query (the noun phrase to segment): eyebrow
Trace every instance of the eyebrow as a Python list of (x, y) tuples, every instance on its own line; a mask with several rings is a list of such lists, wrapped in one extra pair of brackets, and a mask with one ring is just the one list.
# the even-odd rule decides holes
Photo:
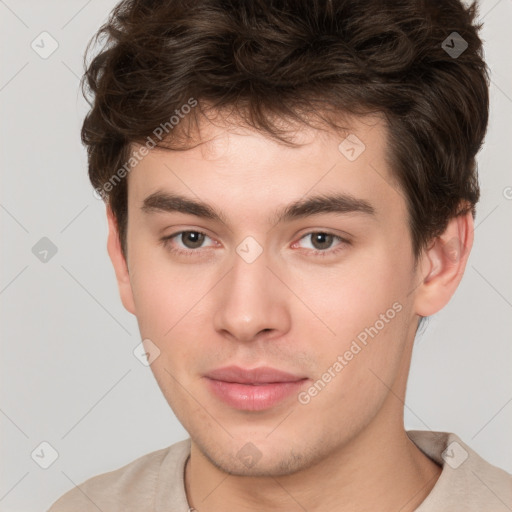
[[(343, 214), (360, 213), (371, 217), (375, 215), (375, 208), (367, 201), (345, 193), (337, 193), (311, 196), (298, 200), (278, 209), (268, 221), (276, 224), (315, 215), (332, 213)], [(191, 198), (177, 194), (163, 191), (156, 191), (144, 199), (141, 209), (144, 213), (163, 212), (167, 213), (178, 212), (222, 223), (228, 225), (227, 219), (223, 212), (217, 210), (207, 203), (195, 200)]]

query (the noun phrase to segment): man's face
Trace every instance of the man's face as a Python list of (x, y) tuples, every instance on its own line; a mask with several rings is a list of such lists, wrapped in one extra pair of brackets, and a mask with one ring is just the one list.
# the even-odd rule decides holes
[[(366, 149), (358, 156), (350, 137), (338, 148), (344, 136), (303, 128), (300, 132), (301, 147), (289, 148), (250, 130), (234, 132), (208, 124), (201, 133), (212, 141), (187, 151), (153, 151), (130, 172), (128, 184), (128, 262), (132, 296), (123, 302), (132, 302), (143, 340), (148, 338), (161, 352), (150, 366), (166, 399), (202, 453), (223, 471), (244, 475), (281, 475), (307, 467), (348, 444), (370, 424), (393, 429), (383, 418), (401, 420), (402, 404), (388, 389), (404, 387), (417, 320), (413, 304), (416, 280), (405, 202), (386, 163), (386, 129), (379, 120), (352, 122), (350, 131), (364, 143)], [(255, 392), (255, 385), (216, 384), (205, 376), (219, 368), (234, 365), (246, 369), (267, 366), (293, 374), (300, 383), (267, 385)], [(277, 221), (278, 215), (292, 202), (342, 194), (355, 200), (340, 211), (306, 212)], [(144, 201), (155, 193), (179, 195), (192, 201), (207, 203), (223, 220), (165, 210), (165, 201)]]

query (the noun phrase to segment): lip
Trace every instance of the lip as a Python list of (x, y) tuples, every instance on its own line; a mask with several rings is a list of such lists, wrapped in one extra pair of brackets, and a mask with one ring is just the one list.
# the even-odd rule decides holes
[(227, 382), (243, 384), (265, 384), (272, 383), (295, 382), (305, 378), (304, 376), (296, 375), (277, 369), (265, 366), (252, 369), (246, 369), (236, 366), (228, 366), (208, 372), (205, 376), (211, 379)]
[(218, 398), (231, 407), (239, 410), (258, 411), (268, 409), (292, 395), (297, 393), (309, 378), (296, 375), (269, 367), (262, 367), (251, 369), (245, 369), (234, 366), (230, 366), (211, 371), (205, 377), (210, 391)]

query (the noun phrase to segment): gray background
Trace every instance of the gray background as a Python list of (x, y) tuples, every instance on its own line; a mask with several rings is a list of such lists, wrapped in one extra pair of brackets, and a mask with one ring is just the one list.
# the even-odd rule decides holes
[[(123, 309), (106, 249), (107, 226), (102, 202), (94, 197), (86, 175), (86, 154), (80, 143), (79, 132), (86, 105), (77, 89), (85, 45), (116, 3), (112, 1), (46, 1), (0, 0), (2, 65), (0, 79), (1, 159), (2, 181), (0, 203), (1, 245), (0, 304), (1, 308), (1, 452), (0, 511), (30, 511), (45, 510), (58, 496), (91, 476), (115, 469), (142, 455), (188, 437), (162, 396), (149, 370), (131, 354), (140, 341), (136, 320)], [(482, 198), (477, 211), (475, 242), (464, 279), (450, 304), (430, 321), (425, 333), (417, 338), (406, 401), (405, 420), (407, 429), (428, 429), (454, 432), (488, 461), (512, 473), (512, 374), (512, 272), (511, 261), (512, 177), (511, 171), (512, 69), (510, 64), (512, 0), (484, 0), (481, 4), (487, 60), (492, 70), (490, 129), (479, 158)], [(42, 31), (48, 31), (60, 46), (51, 56), (44, 60), (30, 46)], [(48, 469), (42, 469), (30, 455), (43, 441), (49, 442), (60, 455)], [(44, 264), (31, 251), (41, 237), (48, 237), (59, 250)], [(37, 460), (42, 461), (50, 454), (44, 447)]]

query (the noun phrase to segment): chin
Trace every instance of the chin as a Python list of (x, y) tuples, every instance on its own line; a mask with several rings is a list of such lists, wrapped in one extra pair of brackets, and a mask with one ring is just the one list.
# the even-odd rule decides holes
[(296, 448), (290, 442), (287, 446), (282, 439), (278, 438), (274, 440), (265, 439), (268, 432), (259, 439), (257, 436), (253, 437), (249, 435), (242, 439), (230, 438), (223, 443), (207, 443), (207, 447), (196, 440), (195, 443), (206, 458), (218, 469), (228, 474), (236, 476), (267, 477), (278, 477), (292, 474), (312, 466), (324, 456), (319, 450), (302, 444)]

